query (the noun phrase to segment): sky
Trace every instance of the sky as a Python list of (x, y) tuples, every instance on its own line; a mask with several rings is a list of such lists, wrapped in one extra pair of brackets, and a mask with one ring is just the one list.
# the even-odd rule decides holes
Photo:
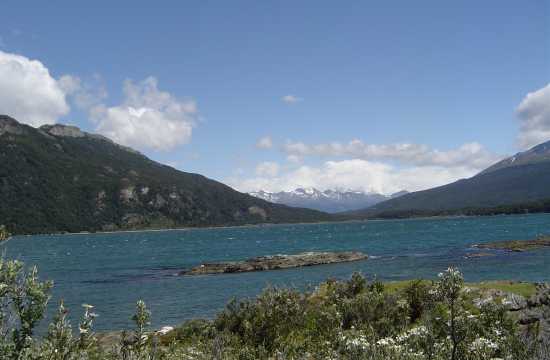
[(278, 191), (304, 187), (359, 190), (389, 194), (404, 189), (414, 192), (474, 175), (497, 160), (550, 139), (550, 1), (366, 1), (155, 1), (95, 1), (91, 2), (3, 0), (0, 6), (0, 111), (33, 126), (54, 123), (68, 124), (101, 134), (182, 171), (200, 173), (243, 191)]

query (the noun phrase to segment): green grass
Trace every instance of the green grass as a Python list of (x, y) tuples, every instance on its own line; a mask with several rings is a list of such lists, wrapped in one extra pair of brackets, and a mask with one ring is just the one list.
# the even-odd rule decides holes
[[(475, 283), (468, 283), (465, 285), (473, 289), (486, 290), (499, 290), (512, 293), (526, 297), (530, 297), (536, 293), (536, 288), (534, 283), (501, 280), (499, 281), (490, 281)], [(410, 285), (413, 280), (406, 280), (402, 281), (384, 282), (384, 288), (386, 292), (391, 293), (403, 291)], [(429, 285), (432, 282), (428, 280), (423, 280), (421, 281)]]
[[(403, 291), (408, 287), (409, 287), (412, 282), (417, 280), (404, 280), (402, 281), (398, 281), (384, 282), (384, 290), (389, 293), (393, 293)], [(430, 280), (420, 280), (427, 285), (428, 285), (432, 284)]]
[(512, 293), (526, 297), (530, 297), (536, 293), (536, 287), (534, 283), (521, 282), (507, 281), (486, 281), (488, 282), (473, 283), (465, 284), (468, 286), (475, 289), (486, 290), (492, 289), (499, 290)]

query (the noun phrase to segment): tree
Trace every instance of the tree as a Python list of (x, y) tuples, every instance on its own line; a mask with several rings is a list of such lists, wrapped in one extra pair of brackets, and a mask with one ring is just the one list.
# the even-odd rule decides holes
[(7, 240), (11, 235), (7, 230), (5, 226), (4, 225), (0, 225), (0, 242)]
[(33, 340), (32, 336), (35, 328), (44, 315), (53, 283), (49, 281), (43, 282), (39, 281), (37, 268), (33, 267), (30, 271), (26, 271), (22, 262), (16, 261), (6, 261), (0, 257), (0, 330), (3, 340), (0, 340), (0, 354), (6, 359), (19, 359), (24, 352), (31, 347)]

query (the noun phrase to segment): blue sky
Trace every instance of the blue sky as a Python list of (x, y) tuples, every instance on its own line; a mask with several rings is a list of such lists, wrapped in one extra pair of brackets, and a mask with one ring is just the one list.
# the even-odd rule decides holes
[[(67, 108), (63, 110), (58, 96), (52, 96), (52, 116), (29, 123), (59, 122), (75, 124), (87, 130), (101, 132), (137, 148), (154, 159), (187, 171), (201, 173), (245, 191), (258, 189), (279, 190), (297, 186), (338, 187), (388, 192), (404, 188), (417, 190), (472, 175), (491, 162), (544, 139), (550, 128), (547, 111), (538, 109), (548, 99), (546, 87), (550, 79), (550, 6), (548, 1), (384, 1), (159, 1), (141, 5), (134, 1), (54, 2), (4, 1), (0, 29), (0, 51), (11, 61), (38, 60), (62, 92)], [(36, 112), (33, 101), (23, 107), (7, 100), (0, 101), (0, 111), (19, 115), (21, 122)], [(12, 96), (38, 98), (45, 93), (22, 87)], [(142, 126), (130, 134), (126, 122), (151, 110), (149, 117), (132, 126)], [(11, 83), (0, 79), (0, 90), (7, 96)], [(261, 137), (269, 137), (271, 146), (256, 146)], [(518, 108), (524, 101), (527, 110), (519, 115)], [(545, 116), (542, 122), (532, 117), (541, 112)], [(8, 56), (19, 55), (23, 60)]]

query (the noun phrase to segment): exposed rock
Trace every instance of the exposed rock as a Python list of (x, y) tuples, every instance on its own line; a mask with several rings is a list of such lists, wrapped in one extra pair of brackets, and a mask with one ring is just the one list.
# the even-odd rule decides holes
[(146, 218), (142, 215), (133, 213), (129, 213), (129, 214), (124, 215), (122, 219), (122, 222), (125, 227), (132, 228), (142, 224), (146, 223)]
[(133, 186), (129, 186), (131, 187), (121, 189), (120, 192), (120, 197), (125, 203), (129, 203), (130, 202), (136, 198), (135, 189)]
[(169, 194), (169, 198), (173, 200), (175, 200), (179, 199), (179, 194), (176, 193), (176, 192), (172, 192)]
[(536, 293), (530, 297), (526, 298), (520, 295), (497, 289), (482, 289), (480, 293), (480, 297), (473, 299), (473, 305), (479, 308), (485, 305), (493, 302), (502, 304), (517, 322), (523, 335), (532, 340), (538, 339), (547, 341), (550, 337), (550, 286), (547, 284), (537, 284)]
[(170, 332), (174, 330), (174, 327), (170, 326), (164, 326), (155, 333), (158, 335), (165, 335)]
[(532, 334), (532, 330), (536, 328), (536, 336), (540, 339), (550, 339), (550, 286), (547, 284), (538, 284), (536, 294), (530, 297), (526, 302), (525, 307), (515, 312), (517, 314), (519, 323), (526, 334)]
[(83, 132), (78, 128), (74, 126), (63, 125), (59, 124), (53, 125), (44, 125), (39, 128), (44, 131), (53, 136), (66, 137), (80, 138), (86, 136), (86, 133)]
[(496, 254), (491, 253), (481, 252), (479, 253), (469, 253), (464, 256), (467, 259), (479, 258), (486, 257), (494, 256)]
[(536, 239), (532, 240), (521, 240), (503, 241), (486, 243), (473, 245), (473, 247), (481, 249), (500, 250), (519, 252), (547, 247), (550, 247), (550, 236), (540, 236)]
[(518, 311), (526, 308), (527, 306), (527, 300), (522, 296), (515, 294), (509, 294), (502, 300), (502, 304), (507, 310), (514, 311)]
[(473, 300), (474, 307), (481, 308), (485, 305), (494, 301), (494, 298), (491, 296), (483, 296), (485, 297), (480, 297)]
[(134, 170), (130, 170), (128, 173), (128, 175), (134, 178), (139, 177), (139, 176), (138, 172)]
[(248, 212), (253, 215), (258, 215), (263, 219), (265, 220), (267, 218), (267, 214), (265, 210), (263, 208), (256, 206), (251, 206), (250, 208), (249, 206)]
[(94, 139), (107, 142), (112, 144), (116, 146), (121, 149), (134, 154), (141, 155), (142, 155), (140, 152), (129, 147), (121, 145), (116, 143), (110, 139), (102, 135), (97, 134), (85, 133), (88, 138)]
[(19, 135), (24, 133), (24, 129), (18, 122), (11, 118), (7, 116), (4, 116), (0, 115), (0, 136), (6, 133), (9, 134), (15, 135)]
[(529, 299), (528, 300), (528, 304), (530, 307), (543, 306), (550, 306), (550, 285), (546, 283), (540, 283), (542, 284), (537, 284), (536, 288), (537, 290), (536, 294)]
[(211, 263), (202, 264), (187, 271), (182, 271), (181, 275), (200, 275), (209, 274), (232, 273), (273, 270), (336, 263), (349, 262), (367, 259), (367, 255), (360, 252), (307, 252), (293, 255), (285, 255), (263, 256), (235, 262)]
[(105, 209), (106, 205), (105, 201), (106, 199), (106, 195), (107, 195), (105, 190), (100, 190), (102, 191), (99, 191), (96, 197), (96, 206), (98, 210), (102, 210)]
[(159, 209), (161, 208), (167, 203), (165, 199), (160, 194), (156, 194), (155, 198), (149, 202), (149, 205), (153, 206), (155, 209)]

